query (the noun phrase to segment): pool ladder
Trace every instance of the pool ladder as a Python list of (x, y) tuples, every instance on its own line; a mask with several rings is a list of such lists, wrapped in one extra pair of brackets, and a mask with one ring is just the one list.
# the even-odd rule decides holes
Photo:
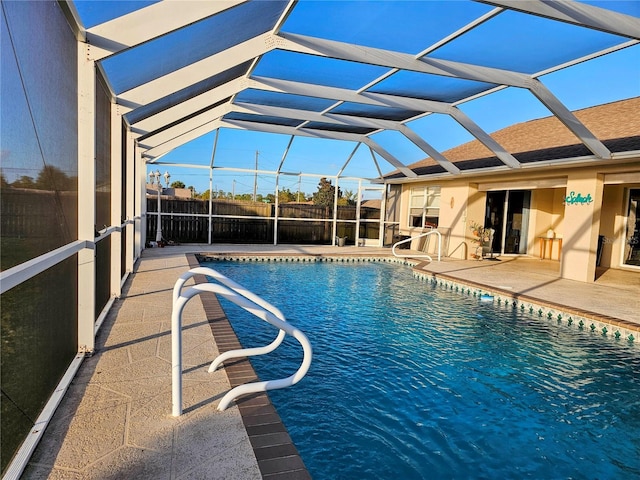
[[(220, 354), (209, 366), (208, 373), (214, 372), (226, 359), (266, 354), (276, 349), (282, 342), (286, 334), (292, 335), (301, 345), (303, 350), (303, 358), (300, 368), (292, 375), (283, 379), (255, 382), (236, 386), (224, 395), (218, 406), (218, 410), (224, 411), (233, 400), (243, 395), (288, 387), (297, 383), (304, 377), (310, 366), (312, 358), (312, 347), (305, 334), (285, 321), (284, 315), (275, 307), (240, 285), (211, 268), (203, 267), (196, 267), (184, 274), (176, 281), (173, 291), (172, 326), (172, 414), (179, 417), (182, 413), (182, 312), (190, 299), (204, 292), (212, 292), (232, 302), (279, 329), (277, 337), (267, 346), (233, 350)], [(214, 279), (217, 283), (209, 283), (197, 284), (183, 291), (184, 283), (198, 273)]]
[(395, 243), (392, 248), (392, 252), (395, 257), (400, 258), (426, 258), (430, 261), (433, 261), (432, 257), (426, 253), (420, 254), (400, 254), (396, 253), (396, 246), (407, 243), (412, 241), (415, 239), (425, 237), (436, 234), (438, 238), (437, 260), (441, 262), (441, 253), (442, 237), (441, 233), (437, 230), (433, 228), (427, 232), (421, 234)]

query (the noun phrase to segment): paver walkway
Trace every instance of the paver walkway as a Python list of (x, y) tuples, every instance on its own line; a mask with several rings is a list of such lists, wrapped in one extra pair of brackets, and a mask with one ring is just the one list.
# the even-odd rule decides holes
[(171, 347), (170, 322), (172, 303), (171, 292), (176, 279), (189, 269), (186, 258), (182, 255), (143, 256), (136, 271), (127, 281), (125, 292), (114, 304), (98, 335), (96, 353), (85, 360), (21, 478), (84, 479), (193, 479), (250, 480), (262, 477), (237, 406), (220, 413), (216, 409), (218, 401), (230, 388), (224, 369), (208, 374), (208, 365), (219, 354), (201, 303), (195, 299), (187, 304), (183, 318), (184, 329), (183, 342), (184, 381), (183, 389), (184, 415), (178, 418), (171, 416)]

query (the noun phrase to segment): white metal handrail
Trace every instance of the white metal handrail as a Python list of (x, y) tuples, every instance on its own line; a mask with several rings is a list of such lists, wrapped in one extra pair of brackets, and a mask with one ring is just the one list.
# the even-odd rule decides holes
[(77, 240), (8, 269), (0, 272), (0, 294), (3, 294), (12, 288), (32, 278), (50, 268), (64, 261), (84, 249), (95, 249), (95, 243), (115, 231), (121, 231), (122, 227), (134, 222), (127, 219), (120, 227), (108, 227), (100, 237), (97, 237), (93, 240)]
[[(174, 286), (173, 295), (173, 301), (174, 305), (180, 294), (182, 289), (187, 280), (197, 274), (202, 274), (212, 278), (233, 290), (258, 305), (269, 311), (282, 321), (287, 321), (281, 311), (261, 298), (237, 283), (227, 277), (212, 269), (207, 267), (195, 267), (180, 277)], [(284, 330), (280, 329), (275, 339), (267, 346), (232, 350), (221, 354), (213, 361), (209, 368), (209, 373), (214, 371), (225, 361), (231, 358), (236, 358), (246, 356), (251, 356), (267, 354), (274, 350), (281, 344), (285, 337), (286, 333)]]
[(417, 236), (408, 238), (395, 243), (392, 248), (392, 252), (395, 257), (400, 258), (426, 258), (430, 261), (433, 261), (432, 257), (427, 254), (408, 254), (404, 255), (396, 253), (396, 247), (399, 245), (410, 242), (415, 239), (426, 237), (435, 233), (438, 237), (438, 251), (437, 260), (440, 261), (441, 259), (441, 251), (442, 237), (439, 231), (435, 229), (432, 229), (429, 231), (421, 234)]
[[(172, 414), (179, 417), (182, 413), (182, 313), (187, 302), (195, 296), (204, 292), (210, 292), (215, 293), (232, 302), (298, 340), (303, 350), (303, 359), (300, 367), (295, 373), (286, 378), (275, 380), (255, 382), (237, 386), (225, 394), (218, 406), (219, 411), (225, 410), (232, 401), (242, 395), (287, 387), (296, 384), (305, 376), (310, 366), (312, 357), (312, 348), (306, 336), (298, 329), (287, 323), (281, 313), (276, 308), (226, 277), (211, 269), (204, 267), (199, 267), (181, 276), (174, 287), (174, 299), (172, 313)], [(280, 332), (277, 339), (267, 346), (253, 349), (244, 349), (227, 352), (219, 356), (209, 368), (209, 372), (213, 371), (222, 361), (229, 358), (267, 353), (277, 347), (281, 343)], [(227, 285), (209, 283), (196, 285), (187, 289), (183, 293), (182, 288), (187, 279), (198, 273), (208, 275)], [(278, 313), (282, 318), (278, 318), (274, 312)]]

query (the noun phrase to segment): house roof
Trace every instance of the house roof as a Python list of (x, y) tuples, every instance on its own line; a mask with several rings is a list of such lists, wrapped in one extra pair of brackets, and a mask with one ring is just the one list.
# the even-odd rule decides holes
[[(522, 164), (555, 161), (560, 162), (593, 155), (554, 115), (516, 124), (492, 133), (491, 137), (508, 151)], [(583, 109), (574, 112), (576, 118), (586, 126), (613, 154), (625, 152), (640, 152), (640, 96), (629, 99)], [(443, 152), (443, 155), (463, 171), (502, 166), (500, 160), (477, 139)], [(408, 166), (416, 175), (424, 177), (443, 173), (445, 171), (433, 158), (426, 158)], [(394, 171), (385, 176), (387, 180), (405, 178), (402, 172)]]

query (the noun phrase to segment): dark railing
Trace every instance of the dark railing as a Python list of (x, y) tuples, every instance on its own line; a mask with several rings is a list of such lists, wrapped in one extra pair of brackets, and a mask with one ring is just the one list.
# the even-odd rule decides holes
[[(270, 243), (274, 241), (275, 215), (275, 205), (243, 201), (213, 200), (212, 205), (212, 226), (211, 241), (221, 243)], [(283, 204), (278, 206), (278, 243), (331, 244), (333, 240), (332, 208), (309, 204)], [(205, 200), (168, 198), (162, 197), (161, 202), (163, 240), (181, 243), (204, 243), (208, 242), (209, 218), (209, 202)], [(337, 237), (347, 237), (347, 244), (354, 244), (356, 225), (356, 206), (338, 206), (337, 217)], [(157, 198), (150, 195), (147, 199), (147, 239), (155, 239), (157, 220)], [(360, 226), (360, 237), (377, 238), (379, 227), (377, 223), (367, 223)], [(380, 217), (380, 209), (361, 207), (361, 219), (376, 219)]]

